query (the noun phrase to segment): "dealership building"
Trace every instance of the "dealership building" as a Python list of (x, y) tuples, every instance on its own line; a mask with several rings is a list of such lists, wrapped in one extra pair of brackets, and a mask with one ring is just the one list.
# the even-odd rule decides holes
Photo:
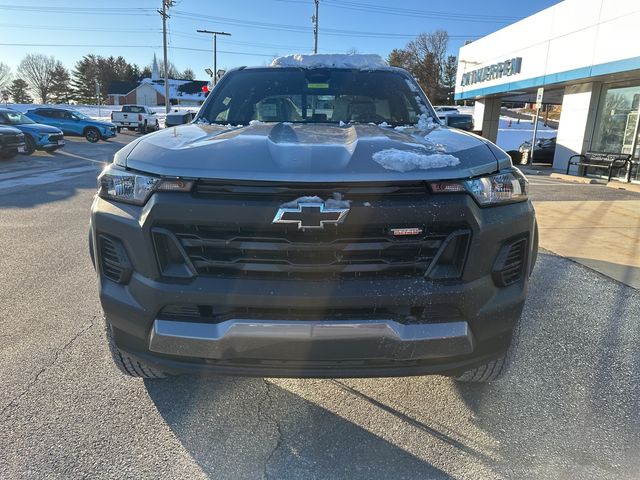
[[(560, 3), (460, 48), (455, 100), (475, 100), (474, 123), (484, 136), (495, 141), (498, 133), (501, 105), (507, 102), (536, 102), (539, 89), (543, 87), (542, 104), (562, 105), (558, 129), (553, 169), (564, 172), (572, 155), (589, 152), (631, 155), (637, 162), (640, 151), (640, 20), (640, 0), (566, 0)], [(629, 172), (616, 172), (634, 181), (640, 181), (640, 173), (636, 163)], [(576, 173), (578, 167), (572, 166), (571, 171)]]

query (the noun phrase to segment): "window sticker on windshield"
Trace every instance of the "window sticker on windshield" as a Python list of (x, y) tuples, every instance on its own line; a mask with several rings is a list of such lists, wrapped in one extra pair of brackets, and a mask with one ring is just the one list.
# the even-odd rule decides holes
[(277, 115), (277, 108), (275, 104), (271, 103), (264, 103), (259, 106), (259, 112), (262, 118), (263, 117), (276, 117)]
[(311, 89), (327, 89), (329, 88), (329, 84), (327, 83), (308, 83), (308, 88)]
[(223, 103), (226, 107), (228, 105), (231, 100), (231, 98), (230, 97), (226, 97), (223, 101)]

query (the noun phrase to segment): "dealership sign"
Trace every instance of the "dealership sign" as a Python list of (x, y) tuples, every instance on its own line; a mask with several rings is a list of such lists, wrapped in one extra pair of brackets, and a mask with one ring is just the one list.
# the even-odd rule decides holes
[(521, 72), (522, 59), (521, 57), (517, 57), (511, 59), (468, 72), (464, 73), (462, 76), (461, 86), (465, 86), (501, 78), (506, 76), (510, 76)]

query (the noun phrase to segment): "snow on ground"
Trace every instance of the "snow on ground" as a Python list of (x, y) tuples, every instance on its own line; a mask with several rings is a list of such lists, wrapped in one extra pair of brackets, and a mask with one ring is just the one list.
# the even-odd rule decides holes
[[(120, 111), (123, 106), (107, 105), (98, 106), (96, 105), (53, 105), (31, 104), (13, 104), (9, 103), (7, 107), (23, 112), (33, 108), (42, 107), (66, 108), (78, 111), (96, 120), (106, 121), (110, 121), (110, 115), (112, 111)], [(164, 123), (166, 115), (164, 106), (150, 107), (157, 115), (161, 127), (164, 127)], [(200, 107), (196, 106), (171, 106), (171, 112), (177, 111), (192, 111), (197, 112)]]
[(388, 68), (388, 64), (383, 58), (376, 54), (296, 54), (275, 58), (271, 64), (272, 67), (291, 67), (314, 68), (328, 67), (337, 68), (348, 68), (367, 69)]
[[(506, 116), (501, 116), (500, 119), (497, 138), (497, 145), (506, 151), (511, 150), (517, 150), (523, 142), (532, 140), (534, 126), (532, 120), (522, 119), (518, 123), (517, 119)], [(541, 119), (538, 124), (536, 139), (549, 138), (557, 136), (557, 130), (550, 127), (545, 127)], [(458, 107), (460, 113), (469, 114), (474, 114), (474, 106)], [(508, 125), (511, 121), (511, 126)]]
[[(497, 141), (497, 145), (506, 151), (511, 150), (517, 150), (521, 143), (532, 140), (534, 126), (531, 120), (522, 119), (517, 124), (517, 120), (506, 116), (501, 116), (498, 130)], [(550, 127), (545, 127), (542, 121), (539, 121), (536, 139), (549, 138), (557, 136), (557, 130)], [(511, 126), (508, 125), (511, 121)]]

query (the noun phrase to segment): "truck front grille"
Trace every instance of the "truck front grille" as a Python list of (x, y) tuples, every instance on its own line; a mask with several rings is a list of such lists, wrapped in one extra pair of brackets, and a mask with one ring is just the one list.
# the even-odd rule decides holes
[(402, 238), (392, 237), (386, 227), (364, 228), (349, 228), (343, 225), (319, 231), (301, 231), (294, 227), (271, 226), (261, 227), (259, 231), (248, 227), (226, 227), (170, 225), (159, 227), (153, 235), (169, 231), (174, 236), (197, 275), (232, 277), (251, 275), (281, 276), (286, 278), (307, 277), (415, 276), (425, 275), (437, 256), (444, 258), (443, 251), (454, 252), (456, 259), (447, 254), (447, 261), (455, 266), (448, 278), (460, 276), (470, 235), (468, 230), (452, 229), (428, 230), (423, 234)]
[(25, 138), (23, 134), (10, 135), (0, 135), (0, 144), (7, 147), (17, 146), (23, 144), (24, 144)]

